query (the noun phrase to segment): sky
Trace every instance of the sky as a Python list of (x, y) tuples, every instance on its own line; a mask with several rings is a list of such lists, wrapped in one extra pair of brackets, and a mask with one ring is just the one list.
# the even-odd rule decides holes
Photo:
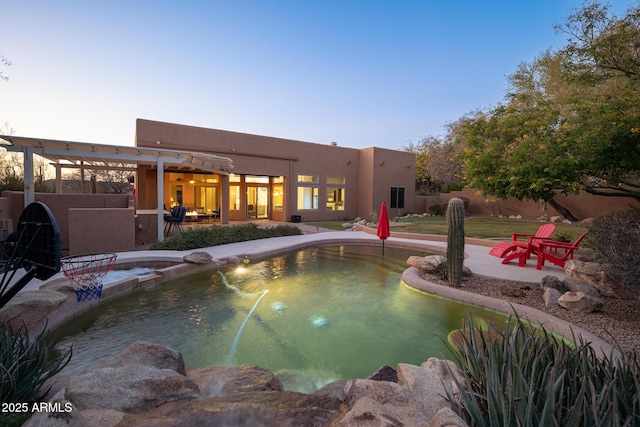
[[(164, 1), (0, 0), (0, 54), (12, 63), (0, 68), (7, 81), (0, 80), (0, 127), (6, 123), (15, 135), (105, 144), (134, 146), (136, 118), (277, 137), (353, 148), (378, 147), (398, 149), (427, 137), (445, 135), (446, 125), (475, 110), (489, 108), (503, 100), (508, 88), (508, 78), (522, 62), (530, 62), (547, 49), (556, 50), (565, 44), (567, 36), (553, 29), (583, 4), (581, 0), (254, 0)], [(609, 3), (620, 16), (635, 0), (613, 0)]]

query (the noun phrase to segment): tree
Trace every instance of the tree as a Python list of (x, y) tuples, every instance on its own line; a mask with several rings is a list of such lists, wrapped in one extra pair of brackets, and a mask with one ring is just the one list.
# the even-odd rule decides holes
[(407, 152), (413, 152), (416, 156), (416, 193), (419, 194), (437, 193), (447, 189), (452, 185), (461, 182), (462, 178), (461, 172), (462, 164), (457, 158), (456, 145), (451, 141), (430, 136), (421, 139), (417, 144), (410, 143), (401, 149)]
[(640, 186), (636, 186), (640, 168), (640, 110), (637, 104), (640, 93), (640, 27), (639, 23), (640, 9), (630, 10), (622, 21), (610, 16), (606, 7), (593, 2), (570, 17), (567, 24), (561, 28), (570, 36), (566, 47), (554, 53), (547, 51), (530, 63), (522, 63), (509, 79), (510, 91), (504, 102), (491, 110), (468, 115), (460, 120), (456, 141), (464, 146), (463, 156), (467, 182), (491, 195), (548, 202), (568, 219), (577, 219), (555, 199), (557, 192), (574, 193), (582, 189), (599, 194), (632, 196), (640, 199)]

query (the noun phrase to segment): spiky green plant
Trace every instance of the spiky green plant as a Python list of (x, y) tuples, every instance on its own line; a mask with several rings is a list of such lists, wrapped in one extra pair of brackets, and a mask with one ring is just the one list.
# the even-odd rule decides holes
[(483, 332), (472, 320), (456, 348), (449, 344), (458, 364), (462, 367), (464, 381), (457, 384), (460, 390), (457, 395), (448, 389), (447, 397), (455, 411), (471, 425), (478, 426), (636, 426), (640, 425), (640, 364), (636, 355), (598, 355), (592, 347), (581, 339), (574, 338), (575, 346), (556, 337), (541, 327), (535, 327), (514, 316), (504, 331), (493, 328)]
[(451, 286), (459, 286), (462, 278), (464, 255), (464, 219), (465, 215), (464, 206), (464, 202), (460, 199), (456, 198), (452, 198), (449, 202), (447, 207), (446, 216), (448, 227), (447, 254), (447, 275), (448, 281)]
[[(13, 403), (30, 403), (38, 401), (47, 393), (49, 389), (44, 389), (45, 382), (64, 368), (71, 358), (71, 348), (62, 355), (54, 349), (55, 343), (48, 340), (48, 334), (44, 331), (32, 340), (25, 325), (16, 330), (9, 324), (0, 323), (0, 402)], [(20, 418), (21, 414), (0, 413), (0, 425), (19, 425), (25, 420)]]

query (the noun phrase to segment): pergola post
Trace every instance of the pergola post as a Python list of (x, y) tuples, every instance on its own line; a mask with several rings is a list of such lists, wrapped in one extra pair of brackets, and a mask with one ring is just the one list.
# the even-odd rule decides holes
[(33, 162), (33, 147), (29, 146), (23, 146), (24, 172), (24, 205), (25, 207), (34, 202), (35, 202), (34, 175)]
[(157, 168), (157, 200), (158, 236), (158, 241), (163, 241), (165, 236), (164, 235), (164, 209), (163, 205), (164, 195), (164, 160), (160, 157), (158, 157)]

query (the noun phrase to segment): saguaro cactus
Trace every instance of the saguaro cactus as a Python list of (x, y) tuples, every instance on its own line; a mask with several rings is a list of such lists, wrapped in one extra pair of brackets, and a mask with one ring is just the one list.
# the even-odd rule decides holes
[(454, 198), (449, 201), (447, 208), (446, 217), (448, 228), (447, 261), (447, 269), (448, 281), (450, 286), (459, 286), (461, 281), (462, 275), (464, 255), (464, 220), (465, 214), (463, 201), (458, 198)]

